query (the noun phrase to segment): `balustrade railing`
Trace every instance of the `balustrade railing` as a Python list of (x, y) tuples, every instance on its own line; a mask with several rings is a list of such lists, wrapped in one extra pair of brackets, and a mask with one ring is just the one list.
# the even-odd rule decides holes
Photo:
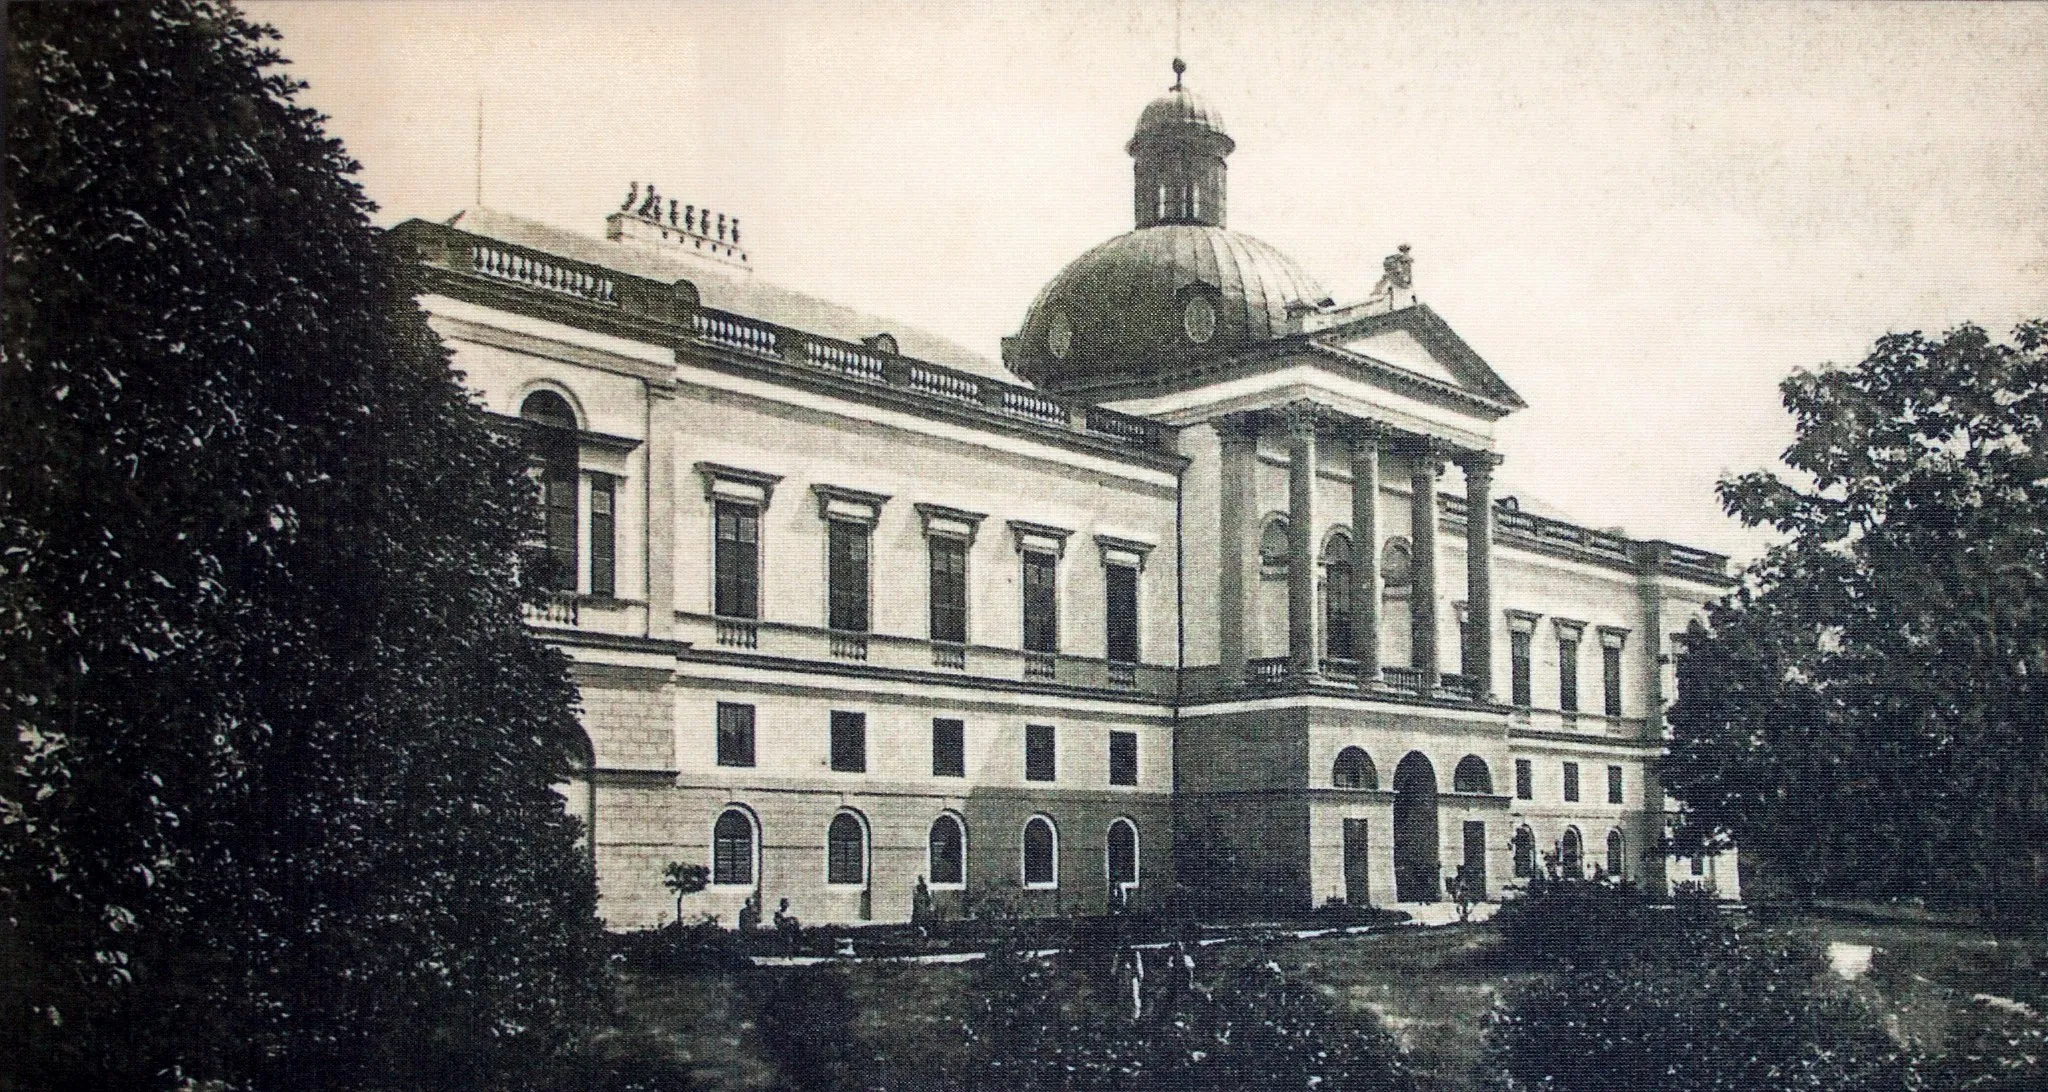
[(541, 603), (522, 603), (522, 617), (526, 622), (548, 625), (578, 626), (579, 622), (579, 600), (575, 595), (553, 594)]
[(964, 670), (966, 663), (965, 647), (961, 645), (935, 643), (931, 646), (932, 661), (935, 666), (956, 670)]
[(751, 622), (720, 619), (715, 622), (715, 639), (719, 645), (724, 646), (751, 649), (758, 648), (758, 624)]
[(1110, 686), (1127, 688), (1136, 686), (1136, 665), (1132, 663), (1118, 662), (1112, 661), (1107, 664), (1107, 675)]
[(938, 396), (969, 402), (979, 402), (981, 398), (980, 384), (976, 381), (957, 374), (914, 363), (909, 370), (909, 384), (914, 389)]
[(1332, 657), (1322, 661), (1321, 669), (1325, 676), (1339, 682), (1356, 682), (1358, 678), (1358, 663), (1353, 659)]
[(881, 383), (886, 381), (884, 362), (881, 357), (872, 353), (818, 339), (807, 339), (805, 343), (806, 358), (812, 365), (836, 371), (863, 381)]
[(1005, 411), (1049, 423), (1064, 425), (1070, 422), (1069, 412), (1064, 405), (1024, 388), (1004, 387), (1001, 393), (1001, 406)]
[(1411, 667), (1384, 665), (1381, 670), (1383, 679), (1388, 686), (1398, 690), (1419, 693), (1421, 689), (1422, 675), (1420, 671)]
[(868, 657), (868, 639), (866, 634), (839, 632), (833, 632), (830, 637), (830, 654), (837, 658), (865, 661)]
[(691, 327), (696, 337), (703, 341), (739, 351), (762, 356), (779, 357), (780, 338), (776, 330), (767, 326), (724, 315), (698, 311), (690, 315)]
[(1053, 654), (1026, 652), (1024, 656), (1024, 667), (1023, 674), (1025, 678), (1049, 680), (1057, 677), (1057, 656)]
[(474, 244), (469, 248), (471, 272), (487, 277), (614, 307), (618, 305), (615, 281), (611, 278), (537, 255), (508, 247), (485, 244)]
[(1249, 678), (1256, 683), (1272, 683), (1282, 681), (1287, 677), (1289, 661), (1286, 657), (1253, 658), (1247, 662), (1247, 673)]

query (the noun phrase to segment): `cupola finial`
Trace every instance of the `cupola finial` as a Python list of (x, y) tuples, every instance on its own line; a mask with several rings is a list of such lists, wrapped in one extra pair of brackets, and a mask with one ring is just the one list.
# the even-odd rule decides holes
[(1181, 58), (1175, 57), (1172, 62), (1171, 67), (1175, 77), (1175, 81), (1170, 90), (1177, 91), (1182, 90), (1182, 77), (1188, 67)]

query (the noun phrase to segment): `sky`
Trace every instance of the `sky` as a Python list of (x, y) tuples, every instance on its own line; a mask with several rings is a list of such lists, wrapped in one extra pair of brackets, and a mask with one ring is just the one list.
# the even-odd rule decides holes
[(1531, 405), (1500, 423), (1498, 493), (1538, 498), (1583, 522), (1751, 558), (1767, 540), (1723, 515), (1712, 487), (1725, 474), (1773, 465), (1793, 434), (1776, 385), (1794, 369), (1855, 364), (1883, 333), (1978, 323), (2002, 338), (2019, 319), (2048, 315), (2048, 5), (1326, 3), (1183, 1), (1154, 2), (545, 4), (360, 1), (246, 5), (280, 30), (304, 95), (354, 154), (382, 225), (484, 205), (597, 236), (633, 181), (741, 218), (756, 275), (947, 336), (994, 359), (1041, 285), (1088, 247), (1131, 228), (1128, 136), (1142, 106), (1169, 86), (1175, 48), (1239, 145), (1229, 162), (1230, 226), (1279, 246), (1344, 302), (1366, 296), (1397, 243), (1414, 247), (1416, 289)]

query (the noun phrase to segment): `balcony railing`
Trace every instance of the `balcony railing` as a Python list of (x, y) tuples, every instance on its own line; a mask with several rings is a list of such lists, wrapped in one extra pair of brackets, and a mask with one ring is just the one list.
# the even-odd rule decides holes
[(522, 603), (522, 617), (529, 623), (544, 625), (576, 627), (579, 623), (579, 600), (576, 595), (565, 593), (554, 593), (541, 603)]
[(1514, 713), (1514, 723), (1531, 730), (1582, 736), (1632, 740), (1646, 738), (1650, 729), (1645, 717), (1609, 717), (1602, 714), (1581, 711), (1569, 712), (1560, 710), (1519, 708)]
[(1247, 664), (1247, 675), (1254, 683), (1267, 684), (1276, 683), (1284, 680), (1288, 674), (1289, 660), (1285, 657), (1269, 657), (1249, 660)]
[(1142, 663), (1111, 663), (1107, 659), (906, 637), (872, 632), (861, 633), (788, 623), (676, 612), (676, 639), (695, 647), (739, 651), (786, 660), (863, 663), (878, 669), (927, 672), (938, 669), (973, 677), (1054, 683), (1083, 688), (1130, 691), (1157, 697), (1172, 693), (1173, 669)]
[(755, 622), (724, 619), (720, 619), (715, 622), (715, 637), (717, 644), (722, 646), (753, 649), (758, 647), (758, 626)]

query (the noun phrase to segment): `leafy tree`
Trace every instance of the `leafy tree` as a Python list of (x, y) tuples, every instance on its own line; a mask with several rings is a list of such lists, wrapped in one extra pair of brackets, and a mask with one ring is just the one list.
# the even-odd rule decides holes
[(519, 1088), (546, 1081), (604, 1001), (593, 877), (551, 783), (566, 777), (578, 730), (564, 660), (523, 631), (516, 551), (536, 518), (519, 451), (489, 429), (412, 300), (406, 264), (380, 247), (346, 152), (295, 99), (267, 31), (214, 0), (161, 0), (152, 4), (16, 5), (8, 8), (5, 369), (0, 397), (0, 700), (9, 724), (0, 776), (0, 1053), (38, 1087)]
[(1785, 536), (1689, 637), (1663, 782), (1691, 808), (1681, 849), (1732, 838), (1780, 884), (1800, 894), (1910, 895), (1972, 904), (2016, 919), (2039, 911), (2048, 866), (2048, 580), (2048, 321), (2019, 325), (2009, 346), (1968, 325), (1935, 340), (1916, 334), (1886, 335), (1857, 368), (1795, 373), (1781, 386), (1798, 434), (1783, 456), (1796, 478), (1756, 471), (1721, 483), (1723, 506), (1749, 526), (1769, 526)]

